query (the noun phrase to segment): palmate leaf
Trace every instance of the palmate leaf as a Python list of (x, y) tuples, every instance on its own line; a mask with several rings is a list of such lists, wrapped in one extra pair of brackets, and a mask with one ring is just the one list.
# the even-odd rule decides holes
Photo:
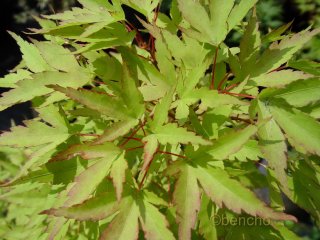
[[(31, 100), (36, 97), (41, 96), (52, 93), (54, 91), (45, 85), (56, 84), (63, 87), (72, 87), (76, 88), (80, 87), (84, 85), (91, 80), (91, 75), (83, 71), (71, 72), (67, 73), (50, 71), (51, 72), (47, 72), (37, 73), (30, 76), (30, 79), (25, 79), (18, 82), (16, 88), (2, 94), (0, 101), (0, 108), (5, 109), (15, 104), (25, 102)], [(35, 88), (34, 86), (38, 86)]]
[(120, 211), (106, 229), (105, 229), (100, 237), (101, 240), (117, 239), (122, 240), (134, 240), (138, 238), (139, 230), (139, 208), (134, 199), (128, 197), (127, 201), (122, 203), (120, 207)]
[[(0, 97), (0, 109), (5, 109), (18, 103), (30, 101), (39, 115), (0, 136), (0, 145), (7, 145), (0, 153), (1, 185), (11, 187), (1, 189), (0, 199), (8, 201), (0, 206), (4, 213), (0, 217), (8, 226), (0, 227), (0, 238), (13, 239), (123, 239), (127, 240), (192, 239), (296, 239), (284, 226), (283, 220), (295, 221), (295, 217), (282, 213), (281, 191), (311, 214), (314, 219), (319, 220), (319, 168), (317, 164), (320, 146), (318, 64), (309, 61), (292, 60), (293, 54), (301, 49), (303, 45), (320, 31), (307, 29), (297, 34), (284, 34), (290, 23), (264, 36), (259, 32), (259, 22), (254, 6), (257, 0), (173, 0), (169, 11), (169, 1), (116, 0), (79, 0), (80, 5), (68, 11), (37, 19), (43, 29), (30, 31), (42, 34), (45, 40), (32, 40), (30, 44), (13, 33), (23, 55), (23, 61), (0, 81), (0, 86), (13, 88)], [(239, 217), (272, 221), (270, 226), (219, 226), (213, 221), (216, 216)], [(270, 208), (256, 197), (253, 191), (261, 187), (269, 189)], [(229, 41), (223, 42), (232, 29), (241, 37), (240, 46), (228, 47)], [(267, 159), (266, 175), (260, 173), (257, 163), (262, 158)], [(138, 24), (127, 12), (138, 12)], [(16, 148), (18, 158), (6, 148)], [(246, 23), (241, 21), (253, 9)], [(37, 214), (45, 209), (43, 216)]]
[[(184, 29), (184, 32), (188, 35), (200, 41), (205, 41), (210, 43), (215, 46), (219, 45), (225, 38), (228, 32), (232, 30), (245, 16), (249, 10), (258, 0), (241, 1), (239, 5), (234, 6), (234, 0), (229, 0), (225, 1), (219, 0), (213, 0), (209, 1), (209, 6), (210, 16), (204, 7), (197, 1), (188, 0), (186, 1), (178, 0), (178, 7), (181, 12), (183, 17), (188, 21), (195, 30), (188, 29)], [(201, 18), (198, 17), (200, 14)]]
[(296, 217), (288, 215), (281, 212), (276, 212), (269, 208), (250, 191), (244, 187), (238, 182), (230, 178), (227, 173), (223, 170), (219, 168), (215, 168), (206, 166), (205, 168), (199, 166), (195, 171), (200, 184), (210, 199), (215, 202), (218, 206), (222, 207), (223, 205), (235, 212), (240, 214), (242, 210), (243, 211), (253, 216), (257, 216), (268, 219), (281, 220), (289, 220), (296, 221)]
[(164, 145), (169, 143), (170, 144), (174, 145), (179, 143), (186, 144), (190, 143), (202, 145), (210, 145), (211, 143), (210, 141), (206, 140), (199, 136), (197, 136), (192, 132), (188, 132), (187, 129), (178, 127), (176, 124), (172, 123), (168, 123), (168, 124), (161, 126), (157, 127), (153, 132), (154, 133), (144, 138), (145, 141), (149, 141), (150, 138), (156, 138), (159, 142), (159, 143)]
[(38, 51), (37, 47), (32, 44), (25, 41), (20, 37), (17, 35), (11, 32), (9, 32), (12, 37), (16, 40), (19, 45), (21, 51), (23, 55), (23, 58), (25, 62), (27, 67), (33, 72), (39, 72), (51, 70), (51, 68), (46, 62), (41, 55), (39, 49)]
[(167, 174), (171, 175), (180, 174), (175, 186), (174, 200), (177, 210), (177, 220), (179, 224), (179, 239), (190, 239), (191, 230), (194, 226), (196, 217), (200, 207), (200, 191), (198, 183), (202, 186), (201, 187), (209, 198), (221, 208), (224, 206), (233, 211), (240, 214), (242, 211), (251, 215), (261, 217), (266, 219), (281, 220), (289, 220), (296, 221), (296, 217), (279, 212), (276, 212), (272, 209), (268, 207), (260, 200), (251, 191), (244, 187), (237, 181), (230, 178), (226, 171), (222, 169), (201, 164), (193, 165), (195, 164), (190, 165), (185, 162), (179, 161), (167, 168)]
[(303, 47), (305, 43), (309, 41), (313, 36), (317, 35), (320, 31), (320, 29), (309, 31), (308, 29), (291, 36), (287, 36), (282, 40), (278, 43), (276, 42), (272, 43), (270, 47), (263, 53), (261, 57), (256, 63), (254, 69), (250, 73), (250, 77), (255, 77), (260, 75), (271, 71), (279, 67), (283, 64), (287, 62), (293, 55), (296, 52)]
[(298, 150), (304, 151), (308, 153), (320, 155), (320, 123), (313, 118), (302, 112), (296, 109), (289, 109), (284, 106), (278, 105), (273, 105), (269, 108), (272, 114), (276, 121), (279, 125), (284, 131), (290, 143)]
[(118, 99), (112, 97), (103, 92), (99, 93), (84, 89), (76, 90), (72, 88), (64, 88), (57, 86), (51, 86), (52, 88), (65, 94), (72, 99), (84, 105), (89, 108), (97, 111), (107, 116), (120, 120), (126, 120), (130, 119), (130, 116), (122, 101)]
[(108, 174), (110, 170), (113, 161), (118, 156), (110, 156), (106, 156), (85, 170), (79, 175), (75, 178), (73, 186), (68, 193), (68, 198), (64, 204), (64, 206), (69, 206), (80, 203), (88, 198), (88, 197), (97, 187), (100, 183)]
[(147, 240), (164, 239), (175, 239), (173, 235), (168, 228), (168, 223), (166, 219), (155, 206), (151, 204), (144, 193), (139, 194), (134, 197), (130, 196), (130, 191), (126, 191), (125, 195), (120, 202), (117, 201), (113, 192), (105, 192), (83, 202), (83, 203), (74, 205), (70, 207), (54, 208), (43, 211), (43, 214), (46, 214), (61, 217), (65, 217), (69, 219), (97, 221), (97, 220), (110, 219), (111, 217), (111, 221), (101, 234), (100, 239), (137, 239), (138, 233), (138, 225), (140, 221)]
[(113, 143), (105, 142), (104, 144), (98, 145), (94, 145), (90, 143), (79, 145), (74, 145), (70, 147), (63, 152), (59, 153), (57, 156), (53, 157), (51, 161), (61, 161), (68, 160), (78, 155), (85, 159), (89, 159), (100, 158), (100, 159), (85, 170), (75, 178), (74, 185), (68, 193), (68, 198), (64, 205), (66, 206), (70, 206), (80, 202), (88, 198), (88, 197), (96, 188), (101, 181), (111, 172), (111, 176), (113, 179), (117, 194), (118, 201), (120, 200), (122, 192), (122, 185), (124, 181), (124, 174), (127, 167), (127, 164), (123, 154)]
[[(170, 240), (174, 240), (175, 238), (168, 228), (168, 223), (166, 219), (155, 206), (146, 201), (144, 201), (144, 205), (145, 211), (140, 213), (140, 217), (139, 217), (142, 227), (143, 230), (145, 234), (145, 238), (148, 240), (166, 239)], [(140, 209), (142, 208), (140, 205)]]

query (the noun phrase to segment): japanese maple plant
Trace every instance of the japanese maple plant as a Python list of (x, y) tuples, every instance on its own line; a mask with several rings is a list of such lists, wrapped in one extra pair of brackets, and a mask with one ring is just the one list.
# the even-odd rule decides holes
[[(90, 239), (124, 240), (145, 239), (149, 240), (192, 239), (300, 239), (287, 227), (298, 220), (294, 216), (284, 212), (283, 195), (308, 212), (316, 224), (320, 219), (320, 125), (318, 121), (320, 117), (320, 65), (316, 62), (294, 59), (293, 55), (320, 30), (307, 29), (297, 33), (289, 32), (290, 24), (261, 35), (254, 6), (258, 0), (173, 0), (169, 12), (162, 12), (160, 0), (78, 0), (82, 7), (75, 7), (68, 11), (38, 18), (41, 29), (29, 29), (28, 41), (14, 33), (9, 32), (17, 42), (23, 55), (23, 61), (0, 81), (0, 87), (11, 88), (0, 97), (0, 109), (4, 110), (18, 103), (31, 101), (35, 113), (33, 119), (24, 121), (23, 125), (15, 126), (0, 135), (1, 154), (6, 156), (6, 163), (0, 165), (2, 185), (0, 199), (5, 210), (0, 227), (0, 238), (5, 239)], [(224, 41), (235, 31), (243, 34), (239, 46), (228, 47)], [(232, 224), (234, 219), (259, 219), (268, 224), (249, 226), (245, 224)], [(263, 198), (256, 195), (262, 188), (269, 193)], [(221, 224), (216, 218), (227, 219), (229, 224)], [(136, 14), (125, 14), (126, 9)]]

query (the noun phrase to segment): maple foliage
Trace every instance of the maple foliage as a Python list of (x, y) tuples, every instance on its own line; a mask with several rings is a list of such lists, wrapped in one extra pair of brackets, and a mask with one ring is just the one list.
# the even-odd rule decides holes
[[(266, 36), (261, 36), (255, 10), (257, 0), (227, 1), (215, 0), (202, 1), (186, 0), (173, 0), (169, 14), (161, 13), (161, 0), (140, 1), (136, 0), (78, 0), (82, 7), (75, 7), (68, 11), (38, 18), (41, 29), (30, 29), (30, 42), (10, 31), (20, 48), (23, 60), (13, 71), (0, 80), (0, 87), (11, 88), (0, 97), (0, 111), (19, 103), (32, 101), (36, 117), (0, 135), (0, 151), (7, 156), (5, 161), (0, 160), (0, 170), (6, 173), (0, 178), (2, 185), (0, 197), (8, 210), (5, 224), (0, 225), (0, 238), (5, 239), (122, 239), (126, 240), (145, 239), (149, 240), (170, 239), (252, 239), (252, 235), (260, 239), (299, 239), (284, 223), (289, 221), (296, 222), (297, 218), (284, 212), (283, 194), (310, 213), (315, 222), (320, 222), (319, 176), (320, 144), (320, 100), (319, 63), (294, 59), (294, 54), (320, 31), (308, 29), (297, 33), (286, 32), (289, 25), (272, 31)], [(213, 219), (218, 216), (231, 218), (258, 219), (269, 221), (268, 225), (250, 226), (218, 225)], [(232, 30), (242, 32), (243, 37), (238, 47), (228, 47), (224, 41)], [(123, 9), (124, 5), (136, 11), (140, 28), (130, 23)], [(254, 192), (261, 188), (268, 188), (270, 199), (259, 199)], [(31, 39), (34, 33), (45, 37), (42, 41)], [(266, 169), (266, 174), (259, 171), (259, 165)], [(262, 164), (260, 159), (265, 159), (267, 164)]]

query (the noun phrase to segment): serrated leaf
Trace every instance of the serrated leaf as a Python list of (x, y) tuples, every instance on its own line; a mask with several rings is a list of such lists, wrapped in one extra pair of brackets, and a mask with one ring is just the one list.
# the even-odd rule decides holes
[(139, 1), (141, 0), (122, 0), (123, 3), (131, 7), (137, 11), (141, 13), (151, 20), (152, 15), (152, 11), (156, 8), (159, 3), (159, 1), (160, 0)]
[(276, 121), (279, 125), (284, 131), (290, 143), (298, 149), (302, 148), (307, 152), (312, 154), (316, 154), (320, 156), (320, 123), (313, 118), (302, 112), (296, 109), (288, 109), (282, 106), (273, 105), (269, 108), (272, 114)]
[(253, 77), (258, 76), (267, 72), (269, 72), (279, 67), (283, 64), (287, 62), (293, 55), (296, 52), (304, 46), (304, 44), (308, 42), (311, 38), (319, 33), (320, 29), (318, 29), (311, 31), (307, 29), (292, 36), (288, 36), (283, 39), (279, 43), (275, 42), (263, 53), (260, 59), (256, 62), (255, 67), (251, 73), (249, 74)]
[(72, 145), (65, 150), (61, 151), (50, 160), (51, 162), (68, 160), (72, 158), (78, 156), (82, 156), (80, 157), (87, 160), (89, 159), (102, 158), (106, 156), (106, 154), (114, 155), (118, 155), (119, 153), (119, 149), (112, 143), (106, 142), (102, 144), (91, 143), (89, 142), (90, 143)]
[(221, 160), (229, 159), (228, 158), (230, 155), (235, 153), (241, 149), (244, 144), (248, 142), (248, 141), (252, 136), (256, 134), (257, 130), (257, 127), (253, 125), (249, 125), (248, 127), (239, 131), (233, 132), (230, 133), (220, 137), (216, 142), (214, 142), (212, 147), (210, 147), (206, 153), (211, 155), (214, 159)]
[(59, 217), (64, 217), (70, 219), (93, 221), (101, 220), (116, 213), (119, 207), (119, 204), (116, 199), (115, 194), (108, 192), (107, 193), (103, 193), (99, 195), (89, 199), (80, 204), (74, 205), (70, 207), (64, 207), (56, 209), (50, 209), (43, 212), (45, 214), (51, 215)]
[(231, 104), (238, 105), (247, 105), (247, 103), (238, 99), (238, 98), (225, 94), (218, 93), (217, 91), (216, 91), (203, 88), (195, 90), (189, 95), (193, 96), (197, 97), (195, 98), (201, 99), (201, 104), (199, 108), (202, 110), (206, 110), (208, 108), (214, 108), (219, 107), (223, 105), (227, 105)]
[(32, 44), (25, 41), (20, 37), (14, 33), (13, 32), (9, 32), (9, 33), (17, 42), (23, 55), (23, 58), (26, 63), (27, 67), (32, 71), (36, 73), (48, 70), (51, 70), (50, 66), (47, 64), (41, 55), (38, 49)]
[(122, 90), (122, 99), (123, 97), (125, 103), (130, 111), (133, 117), (137, 118), (141, 117), (141, 116), (144, 111), (143, 99), (142, 95), (138, 89), (137, 88), (135, 79), (132, 77), (127, 66), (125, 62), (123, 64), (123, 72), (121, 84)]
[(91, 76), (89, 74), (82, 71), (69, 73), (55, 72), (47, 72), (39, 73), (31, 75), (32, 79), (26, 79), (19, 81), (16, 85), (18, 87), (2, 94), (2, 98), (0, 98), (0, 105), (4, 107), (4, 109), (18, 103), (25, 102), (31, 100), (35, 97), (41, 96), (52, 93), (53, 90), (45, 86), (52, 84), (57, 84), (64, 87), (72, 87), (76, 88), (82, 86), (90, 81)]
[(225, 171), (219, 168), (215, 168), (206, 166), (206, 168), (198, 167), (196, 171), (196, 175), (201, 185), (205, 192), (210, 198), (213, 201), (220, 207), (225, 206), (229, 209), (239, 214), (243, 211), (253, 216), (258, 216), (266, 219), (283, 220), (289, 220), (296, 221), (296, 217), (279, 212), (275, 212), (273, 209), (269, 208), (261, 201), (250, 191), (241, 185), (238, 181), (231, 179)]
[[(284, 189), (288, 192), (288, 187), (286, 173), (285, 171), (287, 167), (287, 148), (284, 136), (280, 128), (277, 124), (273, 118), (272, 118), (258, 129), (259, 144), (264, 157), (268, 162), (269, 166), (275, 171), (275, 175)], [(259, 118), (264, 119), (270, 118), (272, 116), (271, 114), (263, 103), (259, 102), (258, 104)]]
[(288, 66), (313, 75), (318, 76), (320, 75), (320, 63), (313, 61), (312, 61), (305, 59), (301, 59), (299, 60), (291, 60), (288, 62)]
[(44, 123), (38, 121), (30, 120), (24, 122), (26, 126), (18, 126), (11, 128), (11, 131), (4, 133), (0, 135), (0, 145), (12, 146), (19, 147), (29, 147), (42, 145), (52, 143), (56, 143), (56, 145), (66, 140), (70, 136), (66, 130), (62, 131), (53, 127), (51, 127)]
[(103, 134), (94, 141), (95, 144), (100, 144), (104, 142), (110, 142), (115, 140), (119, 137), (123, 136), (126, 134), (133, 128), (137, 125), (139, 121), (136, 119), (127, 119), (129, 120), (125, 120), (117, 122), (113, 124), (104, 131)]
[(128, 167), (128, 165), (123, 153), (121, 156), (114, 160), (112, 165), (110, 173), (110, 177), (112, 178), (113, 182), (116, 192), (117, 200), (120, 201), (121, 199), (122, 194), (123, 190), (123, 185), (125, 181), (125, 174), (126, 170)]
[(49, 65), (55, 69), (67, 72), (71, 72), (75, 71), (79, 68), (79, 64), (74, 56), (70, 51), (63, 47), (57, 44), (55, 44), (51, 42), (36, 42), (35, 44), (36, 46), (39, 50), (42, 56), (48, 64)]
[(316, 102), (320, 100), (320, 80), (317, 78), (313, 78), (305, 80), (291, 83), (292, 84), (286, 86), (286, 88), (278, 90), (273, 93), (272, 94), (272, 98), (281, 98), (285, 100), (291, 105), (297, 107), (302, 107)]
[(215, 211), (214, 210), (211, 202), (209, 202), (210, 200), (204, 193), (201, 197), (201, 206), (198, 217), (199, 219), (199, 231), (203, 236), (206, 239), (215, 240), (219, 239), (217, 237), (217, 230), (215, 225), (212, 220), (212, 216), (215, 214), (211, 212)]
[(31, 72), (22, 69), (18, 69), (16, 73), (11, 73), (6, 75), (2, 78), (0, 78), (0, 87), (3, 88), (16, 88), (18, 82), (24, 79), (30, 79), (31, 77)]
[(101, 181), (107, 176), (114, 161), (116, 161), (121, 155), (121, 153), (116, 155), (117, 154), (109, 154), (107, 150), (104, 157), (100, 160), (92, 165), (75, 178), (74, 184), (68, 193), (68, 198), (64, 205), (65, 206), (70, 206), (81, 202), (87, 199), (89, 195), (93, 192)]
[(143, 205), (144, 212), (140, 212), (140, 220), (142, 227), (143, 230), (145, 234), (144, 235), (147, 240), (159, 240), (157, 239), (173, 240), (175, 239), (174, 235), (169, 231), (168, 227), (168, 223), (166, 219), (155, 206), (145, 201), (144, 202), (144, 207)]
[(255, 5), (258, 0), (241, 0), (239, 4), (234, 6), (234, 7), (230, 13), (230, 14), (227, 21), (229, 31), (233, 29), (245, 16), (250, 9)]
[(248, 142), (247, 143), (243, 145), (241, 149), (235, 153), (229, 156), (229, 159), (232, 160), (247, 161), (247, 159), (253, 160), (257, 160), (262, 157), (262, 154), (260, 150), (258, 145), (258, 141), (254, 140), (248, 140)]
[(131, 118), (128, 115), (128, 110), (125, 108), (123, 103), (119, 100), (111, 97), (105, 93), (98, 93), (83, 89), (77, 90), (70, 88), (64, 88), (57, 86), (52, 86), (52, 88), (65, 94), (72, 99), (82, 104), (87, 107), (97, 111), (107, 116), (121, 120), (127, 120)]
[(241, 65), (242, 71), (250, 72), (250, 68), (255, 62), (259, 53), (261, 42), (259, 29), (259, 25), (255, 11), (254, 11), (247, 25), (243, 36), (240, 42), (240, 46), (239, 61)]
[(179, 225), (179, 239), (182, 240), (191, 239), (191, 230), (195, 228), (196, 218), (197, 220), (197, 214), (200, 209), (200, 192), (196, 175), (195, 175), (194, 171), (191, 167), (187, 165), (183, 165), (180, 169), (179, 177), (175, 185), (175, 189), (173, 195), (173, 201), (176, 207), (177, 215), (177, 221)]
[(144, 143), (144, 147), (143, 160), (144, 160), (143, 165), (141, 170), (142, 172), (146, 170), (149, 165), (154, 157), (155, 154), (158, 149), (158, 141), (156, 137), (151, 135), (148, 139), (147, 142)]
[(139, 228), (138, 217), (139, 219), (139, 208), (134, 199), (128, 198), (126, 202), (121, 205), (120, 211), (113, 220), (108, 226), (102, 233), (99, 240), (115, 240), (113, 239), (122, 240), (135, 240), (138, 238)]
[(192, 132), (188, 132), (187, 129), (179, 127), (176, 124), (172, 123), (168, 123), (168, 124), (161, 126), (157, 127), (155, 131), (153, 131), (153, 134), (148, 136), (143, 139), (146, 141), (148, 141), (150, 137), (155, 137), (159, 142), (159, 143), (164, 145), (168, 143), (171, 144), (177, 144), (179, 143), (186, 144), (190, 143), (195, 144), (206, 145), (210, 145), (211, 143), (210, 141), (206, 140), (199, 136), (197, 136)]
[(172, 101), (174, 90), (173, 92), (173, 89), (167, 93), (162, 99), (161, 102), (156, 105), (154, 112), (154, 116), (152, 122), (151, 121), (150, 126), (152, 129), (156, 129), (159, 126), (161, 126), (166, 123), (167, 123), (168, 119), (168, 112), (169, 112)]
[(266, 87), (276, 88), (280, 88), (298, 80), (300, 80), (307, 79), (312, 77), (312, 75), (304, 73), (304, 72), (289, 70), (281, 70), (283, 71), (278, 71), (267, 73), (251, 79), (254, 83), (254, 85)]

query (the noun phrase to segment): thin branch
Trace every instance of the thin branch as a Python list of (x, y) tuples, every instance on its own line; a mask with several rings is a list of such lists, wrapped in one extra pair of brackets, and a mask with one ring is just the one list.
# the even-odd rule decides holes
[(220, 90), (223, 84), (228, 78), (230, 75), (230, 73), (227, 73), (224, 77), (220, 82), (217, 89)]
[(155, 153), (158, 153), (170, 155), (176, 156), (181, 158), (185, 158), (184, 159), (188, 157), (177, 154), (169, 152), (163, 151), (158, 151)]
[(233, 84), (224, 89), (222, 92), (224, 91), (228, 91), (234, 88), (240, 84), (238, 83), (234, 83), (236, 84)]
[(224, 91), (222, 92), (221, 93), (230, 95), (242, 97), (247, 98), (254, 99), (257, 97), (250, 95), (237, 93), (225, 92)]
[(215, 77), (216, 65), (217, 59), (219, 47), (219, 45), (216, 49), (213, 62), (212, 73), (212, 77), (211, 82), (210, 89), (214, 89)]
[(145, 180), (148, 173), (148, 171), (150, 167), (153, 160), (153, 158), (149, 163), (146, 169), (142, 179), (139, 185), (139, 191), (141, 189), (143, 185)]
[(130, 140), (133, 136), (134, 137), (135, 134), (140, 130), (141, 126), (139, 126), (136, 130), (132, 132), (132, 134), (128, 137), (127, 137), (126, 141), (125, 141), (119, 146), (121, 147), (125, 146)]
[(144, 145), (141, 145), (141, 146), (130, 148), (124, 150), (127, 151), (132, 151), (138, 149), (140, 149), (144, 147)]
[(87, 137), (99, 137), (102, 135), (96, 134), (83, 134), (79, 133), (76, 135)]

